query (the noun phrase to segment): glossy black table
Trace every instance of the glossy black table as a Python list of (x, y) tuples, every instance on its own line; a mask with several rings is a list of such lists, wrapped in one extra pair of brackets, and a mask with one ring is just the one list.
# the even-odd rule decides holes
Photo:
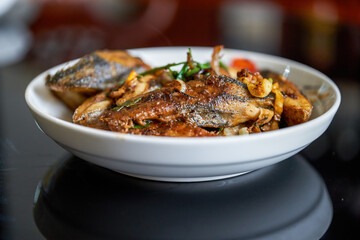
[[(360, 208), (359, 147), (359, 82), (347, 80), (337, 80), (343, 98), (339, 111), (327, 132), (293, 159), (289, 159), (275, 166), (232, 179), (194, 184), (164, 184), (136, 179), (111, 172), (73, 157), (41, 132), (36, 126), (25, 103), (24, 92), (27, 85), (42, 69), (29, 62), (23, 62), (0, 70), (0, 159), (0, 207), (1, 239), (12, 240), (35, 239), (63, 239), (67, 236), (78, 236), (70, 239), (107, 239), (124, 234), (130, 239), (161, 239), (171, 235), (175, 239), (219, 239), (223, 236), (247, 238), (244, 231), (249, 230), (253, 239), (263, 239), (268, 234), (276, 232), (269, 230), (280, 220), (298, 214), (298, 220), (315, 212), (308, 210), (306, 215), (300, 213), (322, 201), (315, 200), (329, 197), (331, 201), (325, 211), (324, 219), (316, 234), (313, 224), (293, 228), (299, 238), (306, 233), (312, 233), (325, 239), (360, 239)], [(313, 177), (304, 178), (303, 185), (298, 181), (280, 181), (285, 175), (290, 179), (296, 179), (301, 168)], [(302, 200), (301, 191), (307, 192), (310, 197), (308, 202)], [(289, 215), (279, 211), (288, 204)], [(280, 224), (277, 233), (286, 225), (291, 229), (291, 224)], [(121, 226), (114, 225), (114, 221), (124, 221)], [(317, 185), (311, 186), (311, 179), (316, 179)], [(282, 194), (271, 195), (277, 188)], [(328, 229), (326, 222), (330, 217), (331, 223)], [(286, 186), (298, 186), (290, 191)], [(319, 193), (318, 198), (311, 191)], [(80, 204), (88, 198), (87, 204)], [(258, 225), (250, 224), (259, 221)], [(268, 225), (267, 229), (260, 229)], [(324, 190), (321, 196), (320, 189)], [(241, 214), (247, 211), (247, 215)]]
[(94, 165), (75, 157), (71, 157), (60, 162), (52, 167), (39, 184), (34, 197), (35, 206), (34, 211), (35, 221), (39, 229), (47, 239), (55, 240), (70, 239), (86, 240), (109, 239), (209, 239), (282, 239), (305, 240), (318, 239), (325, 233), (332, 219), (332, 204), (323, 180), (303, 158), (297, 155), (279, 164), (236, 177), (213, 181), (190, 183), (173, 183), (144, 180), (120, 174)]

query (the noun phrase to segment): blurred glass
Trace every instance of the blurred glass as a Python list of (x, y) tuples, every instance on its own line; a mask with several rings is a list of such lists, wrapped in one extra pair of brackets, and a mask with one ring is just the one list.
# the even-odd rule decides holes
[(2, 0), (0, 3), (0, 63), (0, 67), (6, 66), (17, 62), (23, 59), (27, 53), (31, 45), (31, 34), (26, 25), (23, 17), (19, 17), (17, 9), (18, 10), (23, 7), (19, 7), (19, 0)]
[(268, 1), (225, 1), (220, 11), (220, 19), (222, 30), (223, 43), (228, 47), (260, 52), (276, 55), (280, 55), (280, 50), (282, 31), (283, 14), (281, 9), (276, 3)]

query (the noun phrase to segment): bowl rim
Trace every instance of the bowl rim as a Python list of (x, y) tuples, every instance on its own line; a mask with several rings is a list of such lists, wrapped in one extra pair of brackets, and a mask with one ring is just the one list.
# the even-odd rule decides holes
[[(32, 91), (37, 83), (45, 78), (48, 73), (77, 60), (78, 59), (71, 60), (48, 69), (36, 76), (27, 86), (25, 92), (25, 99), (28, 106), (32, 111), (41, 117), (55, 124), (74, 131), (89, 135), (96, 135), (97, 137), (106, 138), (117, 140), (128, 141), (143, 143), (151, 143), (155, 144), (159, 143), (167, 145), (178, 144), (186, 145), (201, 144), (218, 144), (220, 140), (223, 143), (227, 143), (243, 141), (254, 141), (265, 140), (284, 135), (292, 134), (305, 127), (316, 127), (328, 119), (334, 116), (340, 105), (341, 99), (341, 95), (340, 91), (334, 82), (327, 76), (321, 72), (307, 65), (292, 60), (277, 56), (270, 55), (262, 53), (241, 50), (237, 49), (225, 48), (223, 52), (234, 52), (252, 56), (253, 58), (260, 57), (274, 60), (280, 63), (286, 63), (308, 71), (313, 75), (317, 75), (324, 81), (331, 86), (335, 93), (336, 98), (332, 106), (325, 112), (319, 116), (304, 123), (268, 132), (263, 132), (260, 134), (255, 134), (235, 136), (220, 137), (179, 137), (151, 136), (137, 135), (114, 132), (83, 126), (57, 118), (41, 111), (32, 103), (31, 96)], [(164, 50), (175, 49), (179, 50), (184, 49), (212, 50), (212, 47), (177, 46), (175, 47), (161, 47), (141, 48), (127, 49), (127, 51), (135, 53), (140, 52), (158, 50)]]

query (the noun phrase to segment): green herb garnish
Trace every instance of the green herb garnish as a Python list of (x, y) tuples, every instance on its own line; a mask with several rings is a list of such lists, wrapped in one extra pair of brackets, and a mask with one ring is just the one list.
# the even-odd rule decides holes
[(106, 93), (106, 97), (109, 97), (111, 93), (118, 90), (119, 89), (111, 89)]
[(139, 74), (139, 76), (145, 76), (145, 75), (153, 73), (157, 71), (165, 69), (169, 70), (171, 67), (181, 65), (187, 63), (185, 62), (181, 62), (179, 63), (175, 63), (169, 64), (162, 66), (153, 68), (149, 70)]
[[(203, 70), (211, 68), (211, 64), (208, 62), (204, 63), (200, 63), (196, 61), (193, 60), (192, 52), (190, 47), (189, 50), (187, 54), (187, 60), (188, 61), (184, 62), (173, 63), (158, 67), (156, 67), (146, 71), (139, 74), (138, 77), (144, 76), (148, 74), (151, 74), (157, 71), (162, 70), (168, 70), (173, 78), (176, 79), (181, 80), (185, 80), (195, 74)], [(175, 66), (180, 66), (178, 65), (182, 65), (181, 70), (179, 71), (172, 70), (171, 68)], [(221, 67), (228, 71), (228, 68), (224, 63), (220, 61), (219, 63)]]
[(209, 62), (205, 63), (201, 64), (203, 63), (196, 62), (197, 67), (198, 67), (203, 70), (203, 69), (207, 69), (211, 68), (211, 66)]
[(129, 129), (140, 129), (145, 128), (150, 126), (150, 122), (148, 121), (145, 122), (147, 123), (143, 126), (144, 125), (133, 125), (135, 126)]
[(179, 72), (179, 74), (178, 74), (176, 79), (184, 80), (186, 72), (187, 72), (189, 67), (187, 63), (185, 63), (182, 68)]
[(218, 129), (217, 134), (218, 135), (222, 132), (224, 128), (222, 127)]
[(119, 111), (123, 108), (125, 107), (129, 107), (135, 104), (141, 100), (141, 97), (139, 97), (132, 101), (130, 100), (127, 101), (118, 106), (114, 107), (113, 110), (118, 111)]
[(193, 75), (197, 73), (201, 70), (201, 69), (197, 67), (193, 69), (187, 72), (186, 72), (185, 76), (188, 77)]
[(219, 61), (219, 66), (227, 71), (228, 71), (228, 67), (221, 61)]

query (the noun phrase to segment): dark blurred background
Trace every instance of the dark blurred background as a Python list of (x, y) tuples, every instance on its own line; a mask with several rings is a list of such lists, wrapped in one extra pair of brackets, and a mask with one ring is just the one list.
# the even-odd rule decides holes
[(223, 44), (229, 48), (237, 48), (279, 55), (305, 63), (324, 72), (332, 77), (351, 78), (359, 74), (360, 31), (360, 2), (356, 0), (307, 0), (297, 1), (275, 0), (268, 1), (200, 0), (87, 0), (2, 0), (6, 2), (15, 2), (13, 8), (1, 20), (2, 28), (11, 26), (28, 35), (25, 51), (28, 57), (43, 65), (51, 66), (69, 59), (76, 58), (93, 50), (102, 48), (117, 49), (159, 46), (212, 46), (216, 44)]
[[(76, 58), (97, 49), (123, 49), (159, 46), (213, 46), (217, 44), (223, 44), (228, 48), (256, 51), (284, 57), (304, 63), (321, 71), (330, 77), (339, 87), (342, 94), (342, 104), (328, 131), (301, 153), (319, 172), (325, 180), (334, 205), (334, 220), (324, 239), (360, 239), (360, 166), (359, 162), (360, 142), (360, 109), (360, 0), (270, 0), (266, 1), (250, 0), (98, 0), (0, 0), (0, 109), (18, 108), (28, 114), (23, 97), (26, 86), (34, 76), (48, 68), (68, 60)], [(0, 193), (2, 197), (0, 216), (2, 222), (14, 222), (17, 217), (30, 218), (31, 209), (22, 211), (22, 215), (14, 210), (7, 211), (11, 194), (23, 196), (12, 189), (15, 183), (8, 181), (17, 174), (19, 169), (24, 171), (24, 156), (31, 156), (37, 153), (30, 150), (23, 151), (27, 143), (20, 137), (25, 130), (20, 130), (23, 126), (13, 126), (10, 118), (23, 116), (19, 115), (11, 116), (0, 115), (0, 154), (1, 160)], [(29, 194), (23, 199), (30, 199), (41, 173), (28, 179), (17, 177), (16, 185), (29, 181)], [(11, 231), (33, 232), (33, 222), (31, 226), (17, 224)], [(20, 89), (18, 96), (11, 93), (12, 89)], [(40, 161), (43, 168), (40, 173), (46, 170), (47, 165)], [(33, 127), (33, 122), (23, 124)], [(26, 167), (32, 167), (31, 163), (26, 163)]]

